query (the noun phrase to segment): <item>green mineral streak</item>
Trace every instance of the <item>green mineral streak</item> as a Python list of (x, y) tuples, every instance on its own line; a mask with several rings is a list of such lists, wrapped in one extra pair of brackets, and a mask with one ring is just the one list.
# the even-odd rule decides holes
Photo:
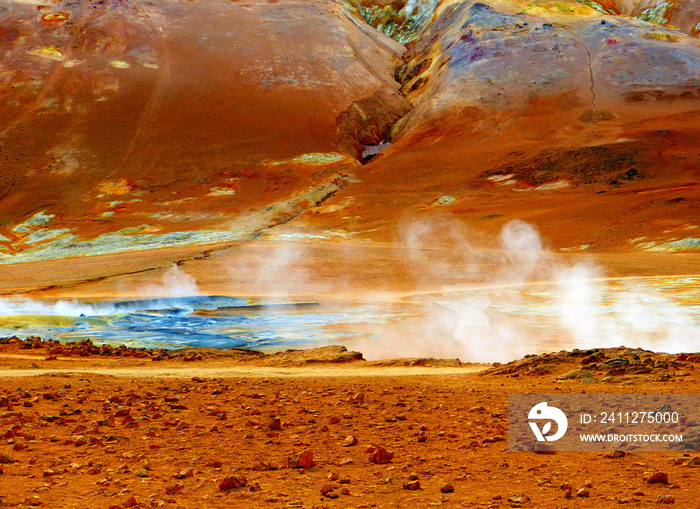
[(293, 162), (312, 164), (326, 164), (338, 161), (344, 158), (340, 154), (324, 153), (308, 153), (300, 156), (294, 157)]
[(668, 23), (668, 19), (665, 18), (667, 11), (670, 6), (669, 2), (665, 2), (653, 8), (647, 9), (637, 16), (637, 18), (647, 22), (660, 25), (664, 25)]
[(368, 6), (364, 5), (358, 0), (344, 0), (347, 9), (358, 14), (370, 25), (403, 45), (417, 39), (430, 23), (434, 11), (437, 5), (437, 1), (429, 0), (420, 0), (416, 2), (410, 2), (397, 11), (393, 5), (387, 5), (381, 8), (377, 5)]
[(661, 251), (672, 252), (690, 250), (696, 249), (700, 249), (700, 238), (692, 238), (692, 237), (675, 241), (667, 242), (663, 244), (653, 247), (647, 250), (654, 251)]
[(620, 14), (613, 10), (604, 7), (600, 4), (594, 1), (590, 0), (577, 0), (582, 4), (592, 8), (601, 13), (608, 15), (615, 15)]

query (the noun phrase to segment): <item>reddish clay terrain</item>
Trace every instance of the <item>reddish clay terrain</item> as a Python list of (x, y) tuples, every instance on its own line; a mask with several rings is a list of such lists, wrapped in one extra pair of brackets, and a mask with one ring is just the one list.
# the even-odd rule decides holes
[[(9, 264), (187, 246), (236, 245), (255, 239), (317, 238), (330, 242), (360, 240), (354, 259), (383, 242), (396, 242), (403, 222), (446, 216), (476, 232), (497, 233), (511, 218), (534, 222), (555, 250), (696, 252), (698, 204), (698, 125), (700, 45), (687, 33), (622, 16), (605, 15), (581, 4), (419, 4), (411, 18), (408, 6), (345, 5), (315, 1), (260, 2), (166, 1), (53, 2), (49, 5), (14, 0), (2, 6), (2, 108), (0, 115), (3, 190), (0, 205), (3, 263)], [(386, 141), (394, 143), (363, 166), (363, 147)], [(401, 40), (409, 39), (405, 47), (366, 24), (368, 20)], [(136, 260), (140, 270), (150, 265)]]
[(698, 494), (698, 456), (694, 453), (653, 453), (507, 452), (507, 393), (697, 393), (697, 356), (672, 356), (620, 349), (597, 352), (599, 358), (648, 357), (654, 367), (641, 374), (637, 366), (610, 376), (607, 369), (590, 369), (591, 377), (569, 375), (586, 368), (581, 362), (591, 351), (537, 357), (475, 373), (474, 366), (432, 368), (377, 366), (358, 359), (338, 365), (325, 353), (306, 352), (307, 367), (293, 361), (277, 365), (277, 375), (251, 365), (240, 375), (240, 361), (203, 354), (206, 361), (163, 360), (159, 362), (121, 356), (117, 373), (113, 358), (81, 351), (49, 361), (47, 345), (10, 343), (2, 347), (2, 387), (0, 397), (3, 442), (0, 446), (0, 496), (4, 507), (118, 508), (135, 507), (225, 508), (342, 507), (553, 507), (658, 507), (658, 503), (694, 508)]

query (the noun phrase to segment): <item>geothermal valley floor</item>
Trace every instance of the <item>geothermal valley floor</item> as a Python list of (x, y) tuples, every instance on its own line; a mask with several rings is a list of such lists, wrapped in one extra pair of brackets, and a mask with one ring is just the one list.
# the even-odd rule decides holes
[[(508, 508), (512, 507), (551, 508), (658, 507), (659, 500), (685, 508), (696, 507), (700, 488), (700, 471), (696, 453), (629, 452), (620, 458), (601, 452), (508, 452), (507, 447), (507, 395), (518, 393), (697, 393), (700, 388), (700, 373), (694, 360), (647, 353), (660, 366), (643, 375), (594, 373), (592, 378), (560, 376), (582, 366), (580, 353), (530, 358), (504, 366), (459, 365), (438, 361), (337, 362), (330, 351), (313, 350), (257, 359), (215, 356), (211, 351), (193, 351), (154, 362), (150, 357), (94, 355), (79, 349), (51, 355), (52, 344), (35, 342), (32, 349), (19, 340), (0, 346), (0, 500), (3, 507), (91, 508), (163, 507), (172, 508)], [(644, 480), (658, 471), (668, 474), (668, 484), (649, 484)], [(605, 356), (630, 357), (632, 350), (605, 350)]]

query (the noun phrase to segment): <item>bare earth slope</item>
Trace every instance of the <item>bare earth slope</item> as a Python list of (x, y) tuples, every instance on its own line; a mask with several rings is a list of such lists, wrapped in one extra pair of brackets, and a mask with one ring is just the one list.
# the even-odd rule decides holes
[[(8, 264), (190, 246), (199, 258), (204, 245), (234, 246), (252, 239), (360, 239), (352, 257), (373, 260), (378, 241), (394, 243), (406, 217), (421, 220), (444, 214), (478, 232), (495, 232), (514, 217), (535, 223), (555, 249), (626, 252), (640, 250), (697, 252), (700, 44), (685, 32), (572, 5), (454, 2), (422, 3), (415, 20), (405, 15), (382, 21), (410, 34), (406, 48), (365, 23), (394, 7), (305, 1), (266, 2), (160, 1), (53, 2), (50, 6), (15, 0), (2, 4), (0, 96), (1, 189), (0, 204), (1, 263)], [(136, 272), (192, 258), (159, 252), (104, 266), (107, 273)], [(363, 167), (362, 149), (389, 140), (395, 142)], [(52, 272), (61, 279), (91, 279), (59, 270)], [(56, 286), (49, 280), (34, 284), (34, 289)], [(359, 277), (372, 277), (365, 262)]]

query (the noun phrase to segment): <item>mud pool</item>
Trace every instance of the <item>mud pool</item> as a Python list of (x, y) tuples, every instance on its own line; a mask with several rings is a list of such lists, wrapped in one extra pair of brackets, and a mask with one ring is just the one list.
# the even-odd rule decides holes
[(258, 302), (230, 296), (205, 296), (101, 302), (44, 302), (21, 300), (0, 300), (0, 337), (33, 335), (65, 341), (89, 338), (96, 342), (117, 345), (175, 348), (187, 346), (219, 348), (235, 347), (268, 350), (341, 344), (362, 351), (368, 359), (401, 356), (457, 357), (464, 361), (488, 362), (508, 360), (527, 354), (563, 349), (622, 346), (638, 347), (668, 352), (697, 351), (700, 344), (700, 276), (602, 279), (573, 277), (559, 281), (519, 283), (474, 287), (444, 288), (437, 292), (367, 299), (363, 302), (316, 301), (304, 302)]

